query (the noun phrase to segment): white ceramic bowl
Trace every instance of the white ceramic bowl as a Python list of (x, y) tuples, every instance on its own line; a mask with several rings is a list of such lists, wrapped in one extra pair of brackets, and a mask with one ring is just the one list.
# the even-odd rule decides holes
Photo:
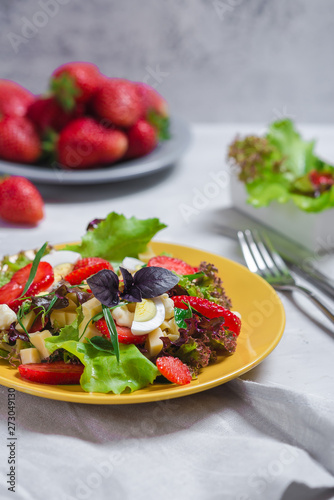
[(325, 210), (324, 212), (314, 213), (304, 212), (291, 202), (284, 204), (273, 202), (267, 207), (262, 207), (256, 208), (247, 203), (247, 192), (244, 184), (238, 180), (237, 176), (231, 175), (231, 195), (233, 206), (240, 211), (246, 214), (256, 220), (281, 233), (312, 251), (318, 253), (320, 252), (325, 253), (334, 248), (334, 209)]

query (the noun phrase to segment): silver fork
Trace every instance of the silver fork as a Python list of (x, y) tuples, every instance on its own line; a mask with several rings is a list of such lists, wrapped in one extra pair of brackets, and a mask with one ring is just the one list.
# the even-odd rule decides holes
[(248, 229), (244, 231), (239, 230), (237, 234), (246, 263), (250, 271), (259, 275), (277, 290), (282, 291), (293, 291), (298, 290), (311, 299), (314, 304), (334, 323), (334, 312), (330, 311), (314, 293), (308, 289), (296, 283), (288, 268), (280, 256), (275, 250), (271, 242), (265, 234), (259, 234), (257, 230), (252, 231)]

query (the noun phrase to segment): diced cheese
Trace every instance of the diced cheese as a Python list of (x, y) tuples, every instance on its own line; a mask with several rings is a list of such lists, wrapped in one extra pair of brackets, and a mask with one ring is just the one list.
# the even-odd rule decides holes
[[(88, 338), (89, 339), (95, 336), (102, 336), (102, 334), (92, 322), (90, 322), (85, 330), (86, 325), (89, 320), (85, 316), (79, 328), (79, 341), (82, 342), (86, 339)], [(84, 335), (83, 336), (84, 329), (85, 331)]]
[(0, 304), (0, 330), (8, 330), (11, 324), (17, 320), (17, 317), (14, 311), (6, 304)]
[(46, 358), (51, 355), (50, 354), (49, 350), (46, 348), (44, 340), (52, 336), (50, 332), (51, 331), (45, 330), (41, 332), (39, 332), (33, 333), (29, 335), (30, 342), (37, 348), (39, 352), (42, 359)]
[(101, 312), (102, 312), (102, 304), (94, 296), (93, 298), (82, 304), (82, 311), (84, 316), (89, 316), (90, 318)]
[[(36, 317), (34, 311), (31, 311), (25, 315), (22, 319), (21, 322), (27, 331), (29, 331)], [(23, 334), (24, 330), (19, 323), (15, 326), (16, 330)]]
[(20, 353), (21, 360), (22, 364), (39, 363), (41, 362), (41, 358), (39, 352), (37, 348), (27, 348), (21, 350)]
[(145, 346), (148, 351), (150, 357), (153, 357), (159, 354), (163, 347), (163, 343), (160, 337), (162, 337), (166, 336), (164, 332), (162, 331), (160, 327), (159, 327), (149, 333), (146, 340)]

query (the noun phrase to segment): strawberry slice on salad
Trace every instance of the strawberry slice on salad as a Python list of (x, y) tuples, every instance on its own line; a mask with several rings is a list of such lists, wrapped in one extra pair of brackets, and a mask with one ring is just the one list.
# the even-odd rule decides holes
[(162, 375), (168, 380), (173, 383), (180, 385), (184, 385), (189, 384), (192, 380), (192, 376), (190, 371), (187, 365), (186, 365), (178, 358), (170, 356), (159, 357), (156, 361), (156, 365)]
[(75, 263), (73, 270), (74, 271), (80, 268), (90, 266), (97, 264), (102, 263), (106, 264), (106, 269), (108, 269), (113, 270), (113, 266), (110, 263), (110, 262), (102, 258), (98, 257), (88, 257), (80, 259)]
[(194, 274), (199, 270), (196, 268), (191, 266), (184, 261), (183, 260), (167, 256), (155, 256), (150, 259), (147, 265), (150, 267), (161, 267), (177, 273), (183, 275)]
[(20, 374), (23, 379), (33, 382), (53, 385), (74, 384), (80, 384), (80, 378), (84, 370), (84, 366), (80, 364), (75, 365), (59, 361), (58, 362), (48, 363), (36, 363), (21, 365), (18, 368)]
[[(33, 296), (41, 292), (46, 290), (53, 284), (54, 278), (54, 274), (52, 266), (47, 262), (40, 262), (38, 266), (36, 274), (33, 281), (28, 289), (26, 293), (27, 296)], [(14, 273), (11, 279), (11, 282), (15, 282), (23, 287), (25, 286), (28, 280), (32, 265), (33, 264), (29, 264)]]
[(23, 290), (23, 286), (11, 281), (0, 288), (0, 304), (7, 304), (9, 307), (14, 308), (12, 307), (18, 298), (21, 294)]
[[(143, 344), (148, 336), (146, 335), (133, 335), (130, 328), (125, 326), (121, 326), (116, 323), (115, 324), (118, 335), (118, 342), (125, 344)], [(110, 340), (110, 333), (105, 319), (102, 318), (95, 322), (95, 325), (104, 337)]]
[(107, 261), (97, 263), (83, 267), (81, 267), (73, 271), (66, 275), (64, 279), (72, 285), (78, 285), (91, 276), (95, 274), (103, 269), (112, 269), (111, 264)]
[(174, 302), (174, 307), (182, 309), (187, 309), (187, 304), (194, 308), (197, 312), (210, 319), (214, 318), (223, 317), (225, 321), (223, 326), (227, 328), (233, 332), (237, 335), (239, 335), (241, 327), (241, 321), (239, 317), (231, 311), (215, 303), (203, 298), (192, 296), (180, 295), (182, 296), (175, 296), (171, 297)]

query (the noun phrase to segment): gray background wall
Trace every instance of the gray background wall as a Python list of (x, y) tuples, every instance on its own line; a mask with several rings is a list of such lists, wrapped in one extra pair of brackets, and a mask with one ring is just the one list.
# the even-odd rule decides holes
[(334, 0), (328, 0), (86, 0), (1, 0), (0, 14), (1, 36), (1, 77), (14, 79), (37, 94), (44, 91), (48, 76), (55, 67), (69, 60), (85, 60), (95, 62), (108, 76), (122, 76), (136, 80), (145, 80), (154, 85), (169, 101), (173, 111), (193, 121), (235, 122), (242, 121), (263, 122), (282, 116), (292, 116), (299, 122), (331, 122), (334, 114), (334, 28)]

